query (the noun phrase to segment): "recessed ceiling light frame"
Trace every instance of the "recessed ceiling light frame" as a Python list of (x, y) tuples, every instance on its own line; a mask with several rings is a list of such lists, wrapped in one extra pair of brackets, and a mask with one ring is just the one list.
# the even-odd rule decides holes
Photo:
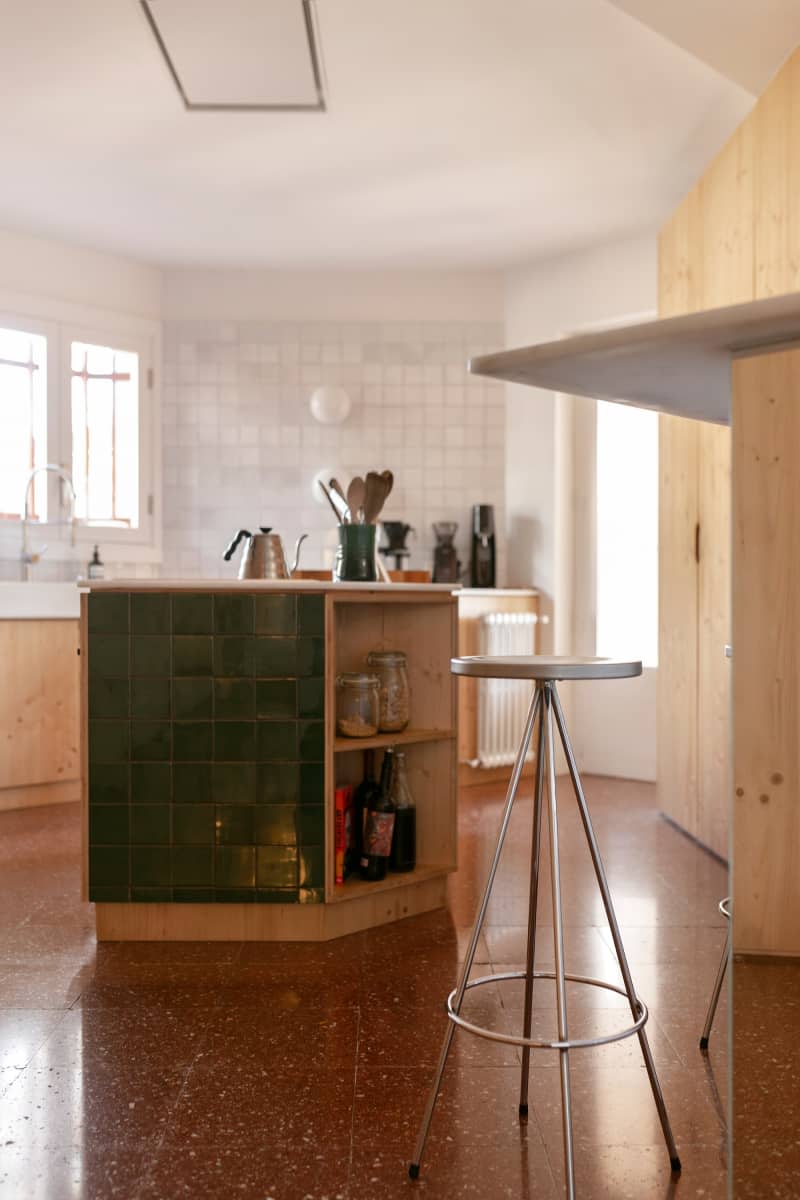
[(208, 103), (192, 101), (187, 94), (164, 40), (153, 12), (153, 0), (140, 0), (141, 7), (175, 85), (187, 111), (208, 112), (326, 112), (323, 84), (322, 66), (313, 0), (301, 0), (310, 59), (318, 101), (312, 103)]

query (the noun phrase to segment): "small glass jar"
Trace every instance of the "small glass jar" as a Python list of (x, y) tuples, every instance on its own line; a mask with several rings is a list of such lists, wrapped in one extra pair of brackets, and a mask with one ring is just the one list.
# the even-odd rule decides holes
[(400, 732), (408, 726), (410, 714), (410, 693), (406, 655), (402, 651), (371, 651), (367, 657), (367, 664), (380, 680), (380, 695), (379, 728), (381, 732)]
[(374, 736), (378, 730), (380, 684), (376, 674), (358, 673), (342, 673), (336, 679), (337, 698), (336, 703), (336, 718), (337, 732), (340, 736), (357, 738)]

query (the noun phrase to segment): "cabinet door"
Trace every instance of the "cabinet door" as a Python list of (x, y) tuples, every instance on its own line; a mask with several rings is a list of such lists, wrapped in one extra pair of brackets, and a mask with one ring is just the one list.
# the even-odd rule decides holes
[(661, 416), (659, 429), (660, 491), (659, 520), (659, 626), (657, 783), (659, 806), (664, 813), (689, 832), (696, 834), (698, 778), (698, 572), (696, 556), (696, 533), (698, 520), (698, 423), (682, 418)]
[(697, 826), (692, 831), (706, 845), (727, 859), (731, 796), (730, 788), (731, 664), (724, 654), (724, 646), (731, 641), (731, 435), (729, 428), (699, 423), (698, 432), (699, 553), (698, 604), (698, 775)]

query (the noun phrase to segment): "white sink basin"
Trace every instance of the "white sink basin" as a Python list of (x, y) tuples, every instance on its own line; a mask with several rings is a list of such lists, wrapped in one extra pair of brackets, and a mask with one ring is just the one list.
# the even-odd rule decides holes
[(80, 604), (78, 585), (74, 582), (10, 582), (0, 581), (0, 620), (18, 619), (75, 619), (79, 618)]

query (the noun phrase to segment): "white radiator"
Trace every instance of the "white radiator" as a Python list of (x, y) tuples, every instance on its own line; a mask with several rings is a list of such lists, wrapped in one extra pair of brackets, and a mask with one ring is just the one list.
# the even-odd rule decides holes
[[(533, 688), (532, 682), (521, 680), (479, 679), (478, 687), (477, 753), (479, 765), (487, 768), (513, 764), (524, 728)], [(479, 655), (531, 655), (535, 653), (537, 615), (533, 613), (515, 613), (500, 612), (483, 615), (479, 620)]]

